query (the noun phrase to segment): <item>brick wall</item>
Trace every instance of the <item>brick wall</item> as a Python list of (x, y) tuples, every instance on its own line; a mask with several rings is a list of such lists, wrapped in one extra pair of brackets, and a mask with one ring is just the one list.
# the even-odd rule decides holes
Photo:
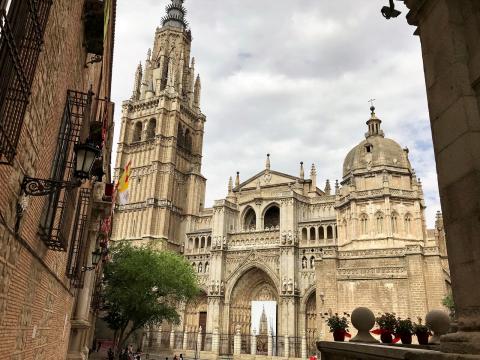
[[(47, 197), (29, 197), (18, 234), (14, 234), (16, 204), (19, 200), (21, 181), (25, 175), (48, 179), (51, 171), (52, 161), (68, 89), (87, 92), (89, 87), (109, 92), (110, 86), (100, 84), (102, 63), (85, 66), (88, 57), (84, 47), (82, 15), (84, 0), (57, 0), (53, 3), (45, 33), (43, 50), (40, 55), (16, 155), (13, 166), (0, 165), (0, 215), (0, 359), (34, 359), (38, 360), (65, 359), (70, 332), (70, 321), (76, 290), (70, 289), (66, 273), (67, 253), (48, 250), (38, 237), (39, 221)], [(103, 82), (110, 82), (110, 75), (103, 75)]]

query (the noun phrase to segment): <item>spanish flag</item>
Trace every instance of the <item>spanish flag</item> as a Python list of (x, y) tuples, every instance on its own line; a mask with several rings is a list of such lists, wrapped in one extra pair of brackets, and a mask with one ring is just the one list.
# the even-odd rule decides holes
[(117, 189), (119, 202), (120, 205), (124, 205), (128, 203), (129, 184), (129, 180), (131, 169), (130, 170), (131, 161), (129, 161), (125, 166), (124, 170), (118, 181), (117, 185)]

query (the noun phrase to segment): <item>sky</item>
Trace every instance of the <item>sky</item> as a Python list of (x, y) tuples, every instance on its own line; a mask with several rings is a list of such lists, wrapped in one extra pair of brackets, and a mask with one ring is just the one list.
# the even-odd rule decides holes
[[(363, 140), (369, 115), (370, 99), (375, 99), (376, 112), (386, 136), (409, 148), (411, 162), (423, 184), (427, 209), (427, 225), (433, 228), (436, 212), (440, 208), (419, 38), (413, 35), (415, 28), (408, 25), (405, 18), (408, 9), (399, 1), (397, 7), (403, 12), (399, 18), (386, 21), (379, 12), (388, 1), (325, 0), (186, 0), (187, 17), (193, 36), (192, 53), (196, 61), (195, 69), (201, 75), (202, 89), (201, 109), (207, 118), (205, 130), (202, 172), (207, 179), (206, 207), (212, 206), (214, 200), (226, 197), (228, 178), (238, 171), (243, 181), (264, 169), (266, 154), (271, 153), (272, 170), (298, 175), (300, 161), (305, 162), (307, 178), (312, 162), (317, 166), (317, 185), (323, 189), (326, 179), (341, 179), (343, 161), (349, 150)], [(148, 48), (153, 46), (154, 33), (170, 0), (118, 0), (112, 98), (117, 103), (115, 138), (116, 144), (120, 128), (121, 103), (132, 95), (134, 73), (139, 61), (144, 62)]]

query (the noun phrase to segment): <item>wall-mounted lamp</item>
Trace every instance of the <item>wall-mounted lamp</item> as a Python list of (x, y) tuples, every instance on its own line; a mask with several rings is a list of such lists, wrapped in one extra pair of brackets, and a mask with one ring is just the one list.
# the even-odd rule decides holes
[(41, 179), (25, 176), (22, 183), (22, 189), (25, 195), (34, 196), (43, 196), (51, 194), (58, 191), (63, 188), (67, 188), (71, 189), (80, 186), (80, 180), (89, 178), (91, 169), (95, 160), (100, 154), (100, 150), (91, 144), (86, 143), (74, 146), (75, 157), (74, 174), (76, 180), (71, 182), (46, 179)]
[(101, 249), (99, 248), (96, 249), (96, 250), (92, 252), (92, 261), (91, 259), (92, 266), (86, 267), (82, 267), (82, 272), (94, 270), (97, 266), (100, 261), (102, 254), (103, 254)]
[(384, 6), (381, 10), (382, 15), (387, 19), (394, 18), (398, 17), (401, 13), (401, 12), (395, 9), (394, 0), (389, 0), (389, 6)]

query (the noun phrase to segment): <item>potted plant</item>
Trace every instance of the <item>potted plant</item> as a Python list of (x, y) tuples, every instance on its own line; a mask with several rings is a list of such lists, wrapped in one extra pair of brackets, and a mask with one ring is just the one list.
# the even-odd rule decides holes
[(397, 323), (395, 329), (395, 333), (398, 338), (399, 336), (403, 344), (411, 344), (412, 342), (412, 336), (414, 328), (414, 326), (410, 318), (405, 319), (397, 318)]
[[(380, 335), (382, 343), (394, 343), (393, 335), (395, 331), (397, 324), (397, 319), (394, 313), (390, 313), (381, 314), (381, 315), (375, 319), (379, 329), (374, 330), (371, 332), (377, 335)], [(399, 340), (397, 338), (395, 342)]]
[(418, 323), (415, 323), (413, 327), (413, 333), (417, 336), (418, 342), (421, 345), (428, 345), (429, 336), (431, 335), (429, 328), (426, 325), (422, 324), (422, 319), (418, 317)]
[(347, 330), (349, 326), (349, 319), (348, 321), (349, 314), (345, 313), (344, 312), (344, 316), (340, 317), (337, 312), (329, 317), (328, 317), (326, 321), (333, 335), (335, 341), (344, 341), (346, 337), (351, 337)]

